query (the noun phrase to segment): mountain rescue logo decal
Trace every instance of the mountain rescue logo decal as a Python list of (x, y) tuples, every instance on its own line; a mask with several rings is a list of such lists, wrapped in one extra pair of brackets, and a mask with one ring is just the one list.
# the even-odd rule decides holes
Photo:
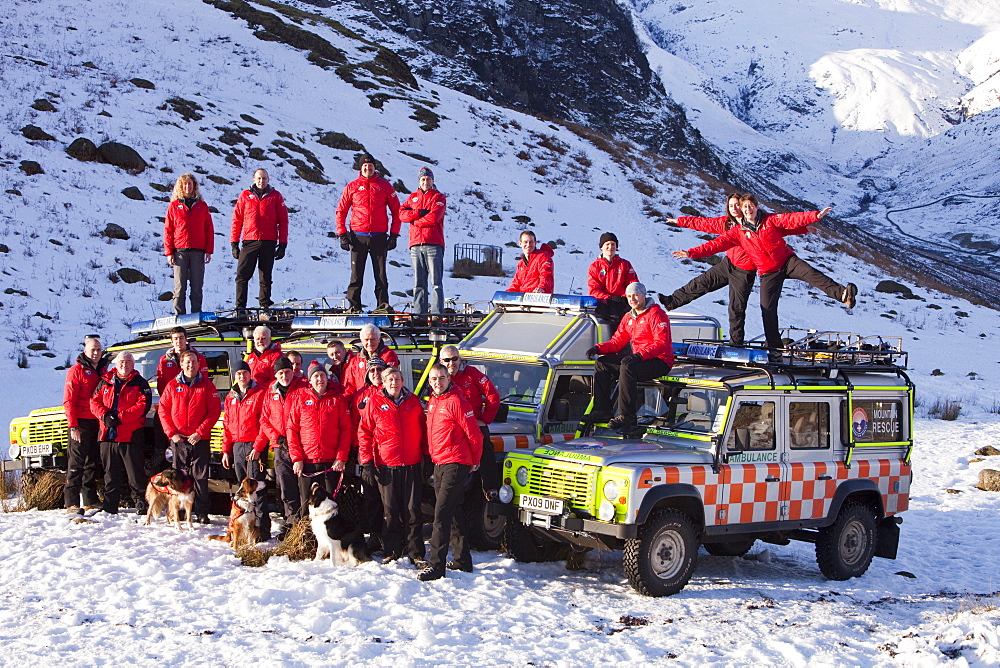
[(314, 403), (315, 402), (311, 399), (309, 399), (305, 401), (305, 405), (308, 406), (312, 406)]
[(869, 426), (869, 416), (863, 407), (855, 407), (852, 413), (852, 432), (855, 438), (859, 439), (863, 437), (867, 434)]

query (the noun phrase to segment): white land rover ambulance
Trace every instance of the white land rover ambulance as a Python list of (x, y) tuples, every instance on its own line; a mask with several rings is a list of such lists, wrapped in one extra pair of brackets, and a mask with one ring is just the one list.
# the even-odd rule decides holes
[(592, 548), (622, 550), (626, 578), (639, 593), (655, 596), (670, 595), (683, 589), (695, 569), (699, 544), (713, 555), (743, 555), (758, 540), (781, 545), (796, 540), (814, 543), (819, 569), (830, 579), (841, 580), (865, 574), (873, 556), (895, 558), (902, 512), (907, 509), (911, 477), (913, 386), (905, 372), (906, 355), (899, 340), (828, 332), (808, 334), (789, 346), (779, 362), (769, 362), (766, 350), (674, 340), (677, 360), (669, 375), (642, 385), (645, 397), (637, 429), (624, 435), (596, 426), (592, 435), (527, 451), (510, 451), (503, 465), (502, 503), (490, 504), (491, 511), (508, 516), (504, 539), (507, 550), (519, 561), (562, 559), (571, 551)]

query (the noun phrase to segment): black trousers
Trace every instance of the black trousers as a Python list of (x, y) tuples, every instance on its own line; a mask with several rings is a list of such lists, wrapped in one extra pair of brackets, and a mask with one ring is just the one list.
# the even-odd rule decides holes
[(661, 359), (655, 358), (626, 363), (622, 363), (622, 358), (628, 353), (621, 352), (600, 356), (595, 363), (594, 392), (593, 413), (611, 413), (611, 395), (614, 383), (618, 380), (618, 415), (634, 418), (638, 409), (640, 398), (637, 387), (638, 382), (654, 379), (669, 372), (671, 366)]
[(361, 481), (362, 495), (364, 507), (365, 533), (369, 534), (371, 537), (381, 541), (384, 529), (384, 507), (380, 489), (378, 485), (369, 485), (362, 476)]
[(101, 453), (98, 439), (99, 435), (99, 421), (95, 419), (79, 419), (78, 424), (80, 435), (79, 441), (69, 438), (67, 444), (67, 473), (64, 491), (64, 503), (67, 508), (71, 506), (98, 506), (100, 502), (96, 487), (96, 481), (101, 470)]
[(100, 452), (105, 471), (105, 483), (103, 508), (105, 512), (117, 513), (122, 493), (127, 484), (136, 503), (144, 499), (145, 490), (148, 480), (145, 474), (143, 444), (134, 442), (115, 442), (101, 441)]
[(494, 490), (498, 490), (501, 484), (500, 470), (491, 440), (489, 427), (481, 424), (480, 429), (483, 436), (483, 445), (479, 471), (482, 483), (484, 493)]
[(782, 268), (776, 272), (762, 275), (760, 283), (760, 303), (765, 337), (768, 348), (775, 349), (783, 347), (778, 318), (778, 303), (785, 278), (803, 281), (827, 294), (830, 298), (840, 302), (843, 294), (844, 287), (793, 254)]
[(465, 538), (466, 530), (466, 522), (462, 504), (466, 484), (472, 466), (455, 463), (436, 465), (434, 469), (434, 487), (436, 499), (432, 534), (430, 542), (429, 565), (436, 570), (444, 571), (450, 545), (453, 555), (453, 559), (462, 569), (472, 569), (472, 561), (469, 545)]
[(298, 478), (293, 471), (292, 464), (287, 445), (273, 449), (274, 469), (275, 479), (282, 506), (285, 521), (293, 522), (299, 517), (301, 506), (301, 494), (299, 490)]
[(728, 285), (729, 289), (728, 313), (729, 317), (729, 341), (735, 345), (742, 345), (745, 340), (745, 314), (750, 294), (752, 290), (756, 274), (755, 270), (744, 270), (734, 266), (727, 257), (702, 274), (696, 277), (670, 295), (671, 308), (676, 309), (704, 295), (720, 289)]
[(595, 315), (608, 321), (612, 333), (616, 331), (624, 315), (629, 312), (630, 308), (626, 300), (619, 302), (608, 300), (599, 300), (595, 309)]
[[(337, 488), (343, 472), (331, 471), (327, 471), (333, 464), (332, 462), (304, 463), (303, 468), (303, 475), (298, 475), (298, 488), (300, 500), (300, 507), (299, 516), (304, 517), (310, 516), (308, 511), (312, 483), (319, 483), (332, 497)], [(322, 471), (328, 472), (312, 476), (305, 475), (316, 473)]]
[(425, 558), (425, 549), (422, 533), (421, 495), (422, 475), (422, 468), (420, 464), (405, 466), (382, 466), (377, 468), (377, 478), (383, 505), (384, 523), (382, 534), (383, 549), (386, 557), (401, 557), (405, 554), (415, 560)]
[(258, 270), (259, 292), (258, 300), (260, 307), (265, 308), (272, 305), (271, 295), (272, 273), (277, 242), (264, 240), (243, 241), (239, 257), (235, 282), (236, 286), (236, 308), (246, 308), (248, 295), (248, 284), (256, 267)]
[(389, 303), (389, 293), (386, 266), (388, 233), (379, 233), (368, 236), (362, 236), (351, 232), (351, 269), (350, 282), (347, 289), (346, 296), (351, 308), (360, 310), (362, 306), (361, 290), (363, 286), (364, 272), (369, 255), (372, 262), (372, 271), (375, 283), (376, 306)]
[(186, 439), (178, 443), (171, 443), (174, 469), (186, 471), (194, 479), (193, 488), (196, 493), (192, 512), (196, 515), (208, 514), (209, 506), (209, 494), (208, 483), (211, 454), (209, 440), (201, 440), (192, 445)]

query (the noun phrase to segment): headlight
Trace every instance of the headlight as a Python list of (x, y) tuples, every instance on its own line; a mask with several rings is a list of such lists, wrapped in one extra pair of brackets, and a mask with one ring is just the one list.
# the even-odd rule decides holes
[(609, 522), (614, 519), (615, 513), (614, 505), (610, 501), (604, 500), (600, 505), (598, 514), (598, 518), (602, 521)]
[(20, 452), (20, 445), (16, 443), (12, 443), (9, 448), (8, 453), (8, 459), (13, 461), (19, 458)]
[(513, 489), (508, 485), (502, 485), (498, 492), (498, 497), (500, 501), (505, 504), (509, 503), (513, 500), (514, 494)]
[(27, 444), (29, 441), (29, 429), (30, 425), (27, 424), (20, 428), (18, 435), (18, 440), (23, 444)]
[(528, 471), (527, 467), (521, 466), (516, 472), (515, 478), (519, 486), (523, 486), (527, 485), (528, 479)]
[(614, 501), (618, 498), (619, 487), (618, 482), (614, 480), (609, 480), (605, 482), (603, 489), (603, 493), (606, 499), (610, 501)]

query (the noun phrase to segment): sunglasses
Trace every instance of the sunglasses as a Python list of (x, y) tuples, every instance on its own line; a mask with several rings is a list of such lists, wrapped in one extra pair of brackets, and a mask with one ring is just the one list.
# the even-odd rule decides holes
[(461, 358), (460, 357), (456, 356), (457, 357), (441, 358), (442, 363), (457, 362), (461, 360)]

